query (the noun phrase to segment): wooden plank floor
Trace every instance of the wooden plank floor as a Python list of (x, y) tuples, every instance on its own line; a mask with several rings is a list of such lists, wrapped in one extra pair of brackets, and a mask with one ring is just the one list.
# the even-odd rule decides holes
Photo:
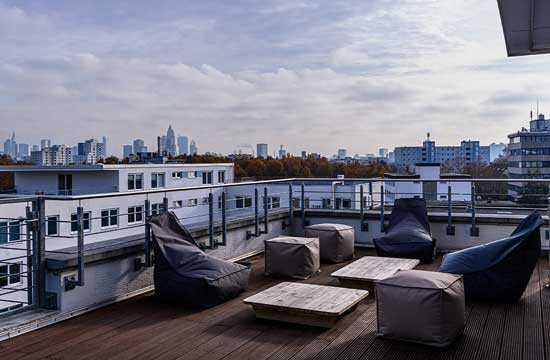
[[(464, 335), (448, 348), (436, 349), (407, 343), (383, 340), (376, 337), (376, 316), (374, 300), (371, 296), (359, 305), (356, 311), (346, 316), (332, 329), (322, 329), (256, 319), (250, 307), (241, 300), (280, 281), (263, 278), (263, 258), (254, 258), (249, 290), (239, 298), (211, 309), (201, 311), (159, 303), (152, 294), (140, 296), (0, 343), (0, 359), (260, 359), (282, 360), (287, 359), (513, 359), (550, 359), (550, 290), (544, 288), (548, 263), (546, 259), (541, 259), (520, 302), (516, 304), (467, 303), (467, 322)], [(319, 275), (304, 282), (318, 284), (339, 285), (329, 274), (346, 264), (324, 266)], [(420, 269), (437, 270), (439, 259), (432, 265), (419, 265)], [(370, 255), (362, 251), (359, 256)]]

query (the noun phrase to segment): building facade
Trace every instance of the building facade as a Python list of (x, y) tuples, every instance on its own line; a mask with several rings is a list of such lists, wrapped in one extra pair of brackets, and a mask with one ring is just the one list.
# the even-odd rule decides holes
[(268, 157), (268, 144), (260, 143), (256, 145), (256, 156), (264, 158), (264, 159)]
[(178, 150), (178, 155), (185, 155), (189, 154), (189, 141), (187, 136), (178, 136), (177, 140)]

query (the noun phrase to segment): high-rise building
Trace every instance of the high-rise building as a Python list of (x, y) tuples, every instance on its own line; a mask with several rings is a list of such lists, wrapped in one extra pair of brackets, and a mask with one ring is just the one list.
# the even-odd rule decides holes
[(345, 149), (338, 149), (338, 151), (337, 158), (340, 159), (345, 159), (347, 156), (347, 150)]
[(138, 154), (142, 152), (146, 152), (144, 150), (145, 147), (144, 140), (140, 139), (135, 139), (133, 142), (133, 154)]
[(307, 160), (307, 153), (306, 151), (302, 151), (301, 154), (301, 158), (305, 160), (306, 158)]
[(267, 158), (268, 156), (268, 144), (260, 143), (256, 145), (256, 153), (257, 157)]
[(34, 164), (43, 166), (64, 165), (68, 165), (73, 161), (72, 148), (64, 145), (52, 145), (54, 146), (49, 146), (41, 150), (31, 152), (31, 160)]
[(133, 149), (132, 145), (123, 145), (123, 159), (128, 158), (132, 153)]
[(191, 140), (190, 147), (189, 151), (190, 155), (196, 155), (198, 152), (197, 144), (196, 144), (195, 140)]
[(11, 157), (9, 158), (16, 159), (18, 156), (18, 148), (17, 143), (15, 137), (15, 133), (13, 133), (11, 137), (11, 138), (6, 139), (4, 143), (4, 154), (5, 154)]
[(102, 140), (103, 146), (103, 153), (105, 159), (108, 155), (107, 140), (106, 136), (103, 136)]
[(31, 151), (38, 151), (40, 150), (40, 146), (35, 144), (36, 145), (32, 145), (32, 147)]
[(18, 154), (17, 158), (20, 159), (25, 159), (29, 157), (30, 155), (29, 150), (29, 146), (28, 144), (20, 143), (22, 144), (18, 144)]
[(280, 145), (278, 156), (279, 159), (282, 159), (286, 157), (287, 153), (287, 151), (285, 150), (283, 145)]
[(49, 148), (51, 145), (51, 140), (49, 139), (42, 139), (40, 140), (41, 148), (42, 150), (46, 148)]
[[(529, 130), (523, 128), (521, 131), (508, 135), (509, 140), (508, 149), (508, 175), (510, 179), (546, 179), (550, 178), (550, 119), (545, 119), (544, 114), (538, 114), (536, 119), (531, 119)], [(525, 182), (515, 182), (509, 184), (508, 192), (511, 196), (515, 197), (519, 196), (521, 191), (529, 184)]]
[(389, 152), (387, 148), (380, 148), (379, 151), (379, 157), (383, 158), (387, 158)]
[(99, 142), (95, 139), (89, 139), (82, 143), (78, 143), (78, 156), (75, 160), (76, 163), (85, 163), (94, 164), (100, 159), (105, 159), (106, 157), (104, 149), (104, 144)]
[(173, 156), (177, 155), (177, 149), (175, 133), (170, 124), (169, 127), (167, 131), (167, 134), (164, 141), (164, 149), (167, 153), (169, 155), (173, 155)]
[(178, 136), (177, 140), (178, 150), (178, 155), (190, 154), (189, 153), (189, 141), (187, 136)]

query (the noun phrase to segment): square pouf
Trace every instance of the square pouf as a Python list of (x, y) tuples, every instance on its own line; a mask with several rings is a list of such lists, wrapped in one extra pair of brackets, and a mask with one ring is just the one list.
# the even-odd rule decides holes
[(278, 237), (264, 241), (265, 249), (265, 276), (299, 279), (306, 279), (320, 270), (319, 242), (319, 238), (283, 237)]
[(319, 238), (320, 248), (321, 261), (328, 261), (337, 263), (352, 259), (354, 255), (354, 228), (348, 225), (327, 223), (308, 226), (305, 229), (305, 237)]
[(401, 271), (390, 277), (376, 283), (377, 318), (378, 324), (378, 336), (386, 338), (413, 342), (440, 347), (448, 346), (462, 333), (465, 325), (465, 309), (464, 288), (462, 276), (458, 275), (418, 270)]

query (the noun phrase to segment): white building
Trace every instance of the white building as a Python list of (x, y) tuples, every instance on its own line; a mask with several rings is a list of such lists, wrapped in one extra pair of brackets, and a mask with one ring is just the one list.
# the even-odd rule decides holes
[(425, 199), (428, 201), (448, 201), (448, 187), (451, 186), (452, 201), (471, 201), (471, 176), (462, 174), (440, 174), (440, 163), (422, 163), (415, 166), (415, 174), (390, 174), (388, 173), (384, 175), (384, 202), (389, 205), (393, 204), (396, 199), (416, 197)]
[(73, 149), (64, 145), (55, 145), (43, 149), (39, 151), (31, 151), (31, 160), (35, 165), (44, 166), (68, 165), (74, 161), (73, 153)]

